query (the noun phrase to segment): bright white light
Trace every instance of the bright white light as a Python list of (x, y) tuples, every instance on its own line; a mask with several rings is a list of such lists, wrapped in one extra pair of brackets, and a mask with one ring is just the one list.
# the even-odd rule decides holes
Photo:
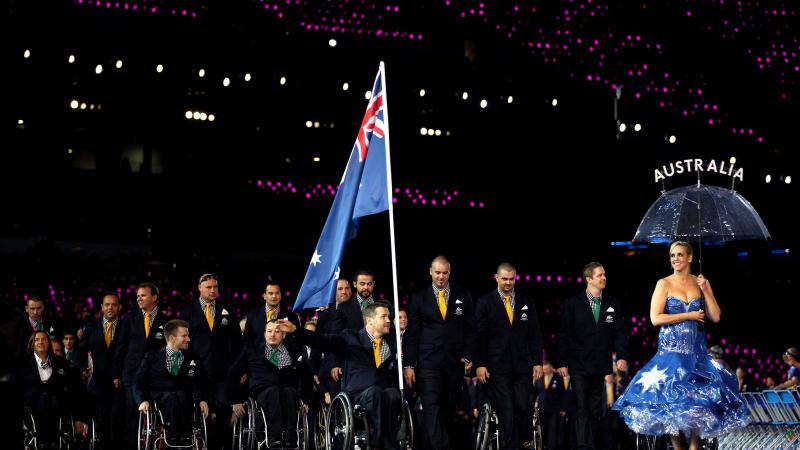
[(732, 156), (729, 161), (731, 165), (735, 164), (737, 160), (735, 156)]
[(626, 124), (624, 123), (620, 123), (619, 126), (619, 131), (621, 132), (625, 132), (627, 128)]
[(84, 102), (83, 101), (80, 105), (80, 108), (81, 110), (85, 110), (87, 108), (87, 104)]
[(193, 114), (193, 119), (195, 120), (199, 120), (200, 118), (200, 112), (196, 111)]
[(487, 100), (483, 99), (482, 99), (480, 103), (480, 107), (483, 109), (485, 109), (488, 105), (488, 104)]
[(313, 122), (309, 120), (305, 122), (305, 125), (307, 128), (311, 128), (313, 126)]
[(100, 74), (103, 72), (103, 68), (101, 64), (97, 64), (95, 69), (95, 73), (99, 75)]
[(767, 174), (765, 178), (765, 183), (769, 184), (771, 182), (772, 178), (770, 174)]
[(156, 67), (156, 72), (158, 73), (162, 73), (164, 69), (164, 66), (162, 64), (158, 64)]
[(320, 123), (319, 121), (315, 121), (313, 124), (314, 128), (317, 129), (320, 127)]
[(427, 129), (426, 127), (422, 127), (421, 129), (420, 127), (420, 134), (424, 136), (425, 135), (427, 134)]
[(436, 129), (435, 132), (435, 136), (441, 136), (442, 133), (440, 129)]
[(328, 45), (333, 48), (337, 46), (337, 41), (335, 39), (331, 39), (328, 41)]
[(551, 104), (554, 108), (555, 107), (558, 105), (558, 100), (559, 99), (556, 98), (552, 99)]
[(224, 87), (228, 87), (230, 84), (230, 79), (227, 77), (225, 77), (222, 83)]
[(349, 83), (345, 82), (346, 83), (343, 83), (342, 87), (343, 91), (348, 91), (349, 89)]
[(27, 59), (31, 57), (31, 51), (27, 49), (26, 49), (23, 54), (23, 56), (26, 60)]
[(251, 75), (250, 73), (246, 73), (244, 76), (245, 83), (251, 81)]
[(314, 162), (320, 162), (321, 158), (317, 156), (316, 155), (313, 159)]
[(69, 148), (68, 147), (67, 152), (68, 154), (72, 154), (73, 153), (73, 149)]
[(429, 136), (433, 136), (435, 134), (435, 130), (431, 128), (430, 127), (427, 131), (427, 133)]
[(198, 74), (199, 77), (202, 78), (205, 76), (206, 72), (203, 68), (199, 69)]
[(469, 96), (468, 92), (464, 91), (466, 92), (463, 92), (462, 97), (463, 100), (466, 100), (470, 97)]
[(115, 64), (116, 69), (121, 69), (123, 65), (123, 64), (122, 60), (117, 60)]
[(207, 114), (205, 112), (201, 112), (200, 116), (200, 120), (202, 121), (206, 121), (207, 119)]
[(640, 123), (636, 123), (634, 126), (634, 131), (638, 132), (642, 130), (642, 125)]
[(675, 135), (670, 135), (668, 141), (672, 144), (676, 143), (677, 139)]
[(70, 101), (70, 108), (73, 109), (77, 109), (79, 106), (79, 102), (76, 100), (74, 99)]
[(208, 116), (208, 120), (209, 122), (213, 122), (215, 119), (215, 115), (213, 114), (209, 114)]
[(420, 89), (419, 94), (420, 97), (424, 97), (426, 94), (426, 93), (425, 89)]
[(513, 102), (514, 99), (513, 96), (508, 96), (507, 101), (508, 104), (514, 103)]
[(185, 113), (185, 117), (188, 121), (188, 119), (192, 119), (193, 115), (193, 112), (189, 110), (188, 109)]
[(371, 99), (372, 94), (369, 90), (365, 92), (364, 96), (367, 100)]
[(287, 82), (287, 78), (285, 77), (281, 77), (279, 81), (280, 85), (285, 85)]
[(68, 63), (70, 64), (74, 63), (76, 59), (74, 55), (69, 55), (68, 59)]
[(24, 120), (22, 119), (18, 119), (18, 122), (17, 122), (19, 126), (23, 126), (24, 124)]
[(792, 178), (791, 180), (791, 176), (786, 176), (784, 179), (784, 180), (786, 184), (791, 184)]

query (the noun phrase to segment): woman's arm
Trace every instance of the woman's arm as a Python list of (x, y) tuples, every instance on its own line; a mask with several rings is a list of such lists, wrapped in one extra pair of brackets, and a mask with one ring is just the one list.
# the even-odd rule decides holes
[(713, 322), (719, 322), (721, 315), (721, 310), (714, 295), (713, 291), (709, 282), (701, 273), (697, 278), (697, 283), (703, 294), (706, 313), (709, 319)]

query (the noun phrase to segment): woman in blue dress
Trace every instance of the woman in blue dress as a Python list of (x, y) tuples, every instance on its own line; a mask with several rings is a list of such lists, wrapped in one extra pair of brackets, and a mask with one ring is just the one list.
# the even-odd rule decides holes
[(682, 449), (680, 432), (687, 436), (690, 450), (700, 448), (700, 438), (715, 437), (748, 424), (747, 408), (738, 396), (736, 376), (726, 368), (713, 361), (706, 348), (705, 330), (702, 325), (706, 319), (716, 322), (720, 321), (721, 311), (709, 282), (703, 275), (691, 276), (692, 247), (687, 242), (677, 241), (670, 246), (670, 259), (674, 274), (658, 281), (651, 300), (650, 317), (654, 326), (660, 326), (658, 352), (632, 379), (626, 391), (612, 407), (619, 411), (627, 424), (636, 433), (647, 435), (670, 434), (674, 449)]

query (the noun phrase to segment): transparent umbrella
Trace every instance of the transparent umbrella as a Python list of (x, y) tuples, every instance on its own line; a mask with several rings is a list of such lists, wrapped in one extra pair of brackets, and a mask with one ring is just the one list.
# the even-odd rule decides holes
[(674, 240), (699, 240), (701, 244), (698, 254), (698, 259), (702, 273), (702, 239), (722, 241), (761, 239), (769, 239), (770, 235), (760, 216), (749, 202), (737, 192), (731, 189), (697, 183), (693, 185), (681, 187), (665, 192), (654, 202), (645, 215), (633, 238), (633, 242), (670, 242)]

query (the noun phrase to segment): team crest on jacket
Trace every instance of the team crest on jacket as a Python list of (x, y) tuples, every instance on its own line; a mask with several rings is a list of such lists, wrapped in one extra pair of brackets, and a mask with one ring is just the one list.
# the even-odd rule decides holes
[(161, 332), (157, 332), (156, 336), (155, 334), (155, 339), (163, 340), (163, 334)]
[(463, 311), (461, 307), (457, 307), (455, 311), (455, 315), (462, 315), (463, 313)]
[(223, 326), (228, 324), (228, 319), (226, 318), (222, 318), (221, 321), (221, 325), (223, 325)]
[(522, 313), (521, 317), (520, 315), (520, 320), (525, 321), (529, 320), (528, 319), (527, 313)]
[(612, 315), (608, 315), (605, 320), (606, 323), (613, 323), (614, 321), (613, 317)]

